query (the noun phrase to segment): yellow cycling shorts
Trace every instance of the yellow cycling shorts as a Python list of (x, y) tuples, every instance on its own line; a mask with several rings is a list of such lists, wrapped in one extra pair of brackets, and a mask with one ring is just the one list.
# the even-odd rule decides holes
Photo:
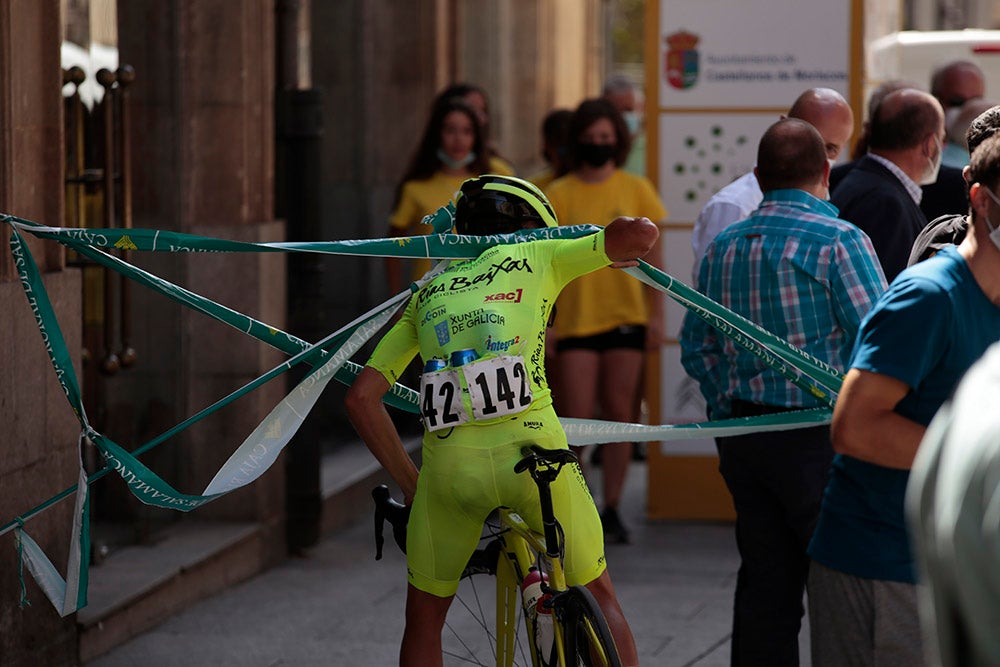
[[(423, 459), (407, 531), (408, 582), (419, 590), (441, 597), (454, 595), (467, 562), (480, 540), (485, 520), (494, 509), (501, 506), (513, 509), (536, 531), (542, 532), (537, 486), (527, 472), (515, 474), (514, 466), (522, 457), (521, 448), (532, 443), (550, 449), (566, 449), (566, 437), (553, 409), (549, 407), (520, 414), (508, 421), (487, 425), (466, 425), (450, 430), (424, 434)], [(555, 514), (566, 535), (565, 571), (568, 585), (586, 584), (600, 576), (605, 569), (603, 533), (598, 513), (579, 466), (565, 466), (551, 487)]]

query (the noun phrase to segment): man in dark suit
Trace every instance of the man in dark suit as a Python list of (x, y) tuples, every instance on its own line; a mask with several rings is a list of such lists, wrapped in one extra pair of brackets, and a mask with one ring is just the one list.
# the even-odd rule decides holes
[(889, 283), (906, 266), (913, 243), (927, 221), (919, 207), (922, 194), (920, 185), (935, 182), (939, 170), (944, 139), (944, 117), (941, 105), (932, 95), (913, 89), (901, 89), (888, 94), (877, 107), (870, 121), (869, 151), (843, 179), (832, 193), (831, 202), (840, 210), (840, 217), (858, 226), (870, 237)]

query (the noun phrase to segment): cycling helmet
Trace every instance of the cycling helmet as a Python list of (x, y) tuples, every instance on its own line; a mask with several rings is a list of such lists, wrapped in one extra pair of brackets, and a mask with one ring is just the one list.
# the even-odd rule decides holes
[(455, 198), (455, 229), (460, 234), (483, 235), (512, 233), (527, 228), (554, 227), (558, 225), (554, 211), (542, 191), (533, 184), (515, 177), (488, 174), (465, 180)]

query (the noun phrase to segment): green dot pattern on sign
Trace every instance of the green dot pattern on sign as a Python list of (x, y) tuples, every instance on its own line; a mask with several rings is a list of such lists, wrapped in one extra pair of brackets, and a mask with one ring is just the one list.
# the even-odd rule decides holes
[(675, 162), (672, 166), (674, 177), (681, 181), (680, 185), (684, 193), (685, 200), (692, 203), (704, 202), (729, 182), (726, 165), (745, 152), (749, 140), (746, 134), (728, 133), (722, 124), (714, 124), (704, 129), (705, 136), (700, 137), (695, 134), (686, 135), (683, 140), (683, 146), (689, 153), (686, 160)]

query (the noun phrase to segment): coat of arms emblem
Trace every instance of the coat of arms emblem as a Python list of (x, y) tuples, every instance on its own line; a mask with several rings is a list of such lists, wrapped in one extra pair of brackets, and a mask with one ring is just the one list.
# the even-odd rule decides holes
[(669, 45), (665, 57), (665, 73), (667, 82), (674, 88), (683, 90), (693, 87), (697, 81), (699, 68), (699, 54), (695, 48), (700, 39), (697, 35), (682, 30), (665, 37), (664, 41)]

